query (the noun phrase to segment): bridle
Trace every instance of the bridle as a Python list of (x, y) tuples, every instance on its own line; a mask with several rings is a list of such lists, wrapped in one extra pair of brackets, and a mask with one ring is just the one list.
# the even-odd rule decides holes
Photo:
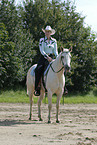
[[(69, 53), (69, 51), (67, 52), (62, 52), (61, 55), (61, 59), (62, 65), (63, 65), (61, 69), (57, 71), (54, 70), (52, 66), (53, 62), (50, 63), (50, 66), (52, 70), (54, 73), (59, 73), (64, 67), (65, 69), (66, 70), (66, 66), (64, 64), (62, 54), (65, 53)], [(65, 70), (65, 74), (66, 72)]]
[[(67, 52), (62, 52), (61, 55), (62, 68), (60, 70), (56, 71), (54, 69), (52, 66), (53, 62), (52, 62), (48, 65), (50, 65), (50, 67), (54, 73), (58, 73), (62, 70), (63, 70), (64, 67), (65, 69), (65, 76), (66, 78), (67, 71), (66, 70), (66, 66), (64, 65), (63, 58), (62, 54), (65, 53), (69, 53), (69, 51)], [(43, 85), (46, 91), (46, 89), (45, 84), (46, 84), (47, 76), (49, 69), (48, 70), (46, 74), (45, 82), (44, 84), (44, 80), (42, 78)]]

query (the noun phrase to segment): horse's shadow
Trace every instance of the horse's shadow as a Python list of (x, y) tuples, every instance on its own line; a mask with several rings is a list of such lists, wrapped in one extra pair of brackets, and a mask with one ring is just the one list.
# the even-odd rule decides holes
[(30, 120), (32, 121), (26, 120), (27, 121), (23, 120), (11, 120), (5, 119), (7, 120), (0, 121), (0, 126), (11, 126), (18, 125), (22, 125), (35, 124), (43, 124), (43, 122), (36, 120)]

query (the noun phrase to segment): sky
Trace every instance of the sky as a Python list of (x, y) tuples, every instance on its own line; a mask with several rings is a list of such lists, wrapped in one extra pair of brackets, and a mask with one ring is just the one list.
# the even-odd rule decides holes
[[(84, 18), (85, 26), (90, 26), (92, 31), (96, 33), (97, 33), (97, 0), (70, 0), (75, 3), (76, 9), (77, 12), (81, 14), (81, 16), (86, 16), (85, 20)], [(23, 0), (15, 0), (16, 2), (16, 4), (18, 4)], [(65, 0), (60, 0), (63, 1)]]
[(94, 30), (97, 34), (97, 0), (75, 0), (75, 4), (77, 12), (81, 13), (83, 15), (81, 16), (86, 16), (85, 20), (84, 21), (86, 24), (86, 26), (90, 26), (92, 29), (93, 32)]

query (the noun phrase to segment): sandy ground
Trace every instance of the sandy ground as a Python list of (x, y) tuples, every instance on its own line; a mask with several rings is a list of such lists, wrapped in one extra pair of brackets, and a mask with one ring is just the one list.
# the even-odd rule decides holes
[(60, 122), (61, 123), (57, 124), (55, 118), (56, 107), (55, 109), (55, 104), (53, 104), (51, 121), (53, 122), (50, 124), (47, 123), (48, 109), (48, 108), (47, 104), (42, 104), (42, 115), (43, 121), (39, 122), (38, 120), (37, 113), (37, 104), (34, 104), (33, 109), (33, 120), (31, 121), (28, 120), (29, 114), (29, 104), (14, 104), (0, 103), (0, 145), (97, 145), (97, 104), (78, 104), (74, 105), (74, 104), (70, 105), (66, 104), (62, 105), (60, 105), (60, 112), (59, 114)]

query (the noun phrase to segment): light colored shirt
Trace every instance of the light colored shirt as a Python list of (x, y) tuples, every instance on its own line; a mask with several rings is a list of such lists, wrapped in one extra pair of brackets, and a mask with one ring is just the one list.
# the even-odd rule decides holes
[(49, 54), (54, 54), (57, 58), (58, 53), (57, 48), (57, 43), (56, 39), (55, 39), (51, 37), (50, 36), (50, 40), (48, 43), (48, 40), (46, 36), (44, 37), (46, 38), (41, 38), (39, 44), (39, 48), (42, 55), (47, 59), (47, 58)]

